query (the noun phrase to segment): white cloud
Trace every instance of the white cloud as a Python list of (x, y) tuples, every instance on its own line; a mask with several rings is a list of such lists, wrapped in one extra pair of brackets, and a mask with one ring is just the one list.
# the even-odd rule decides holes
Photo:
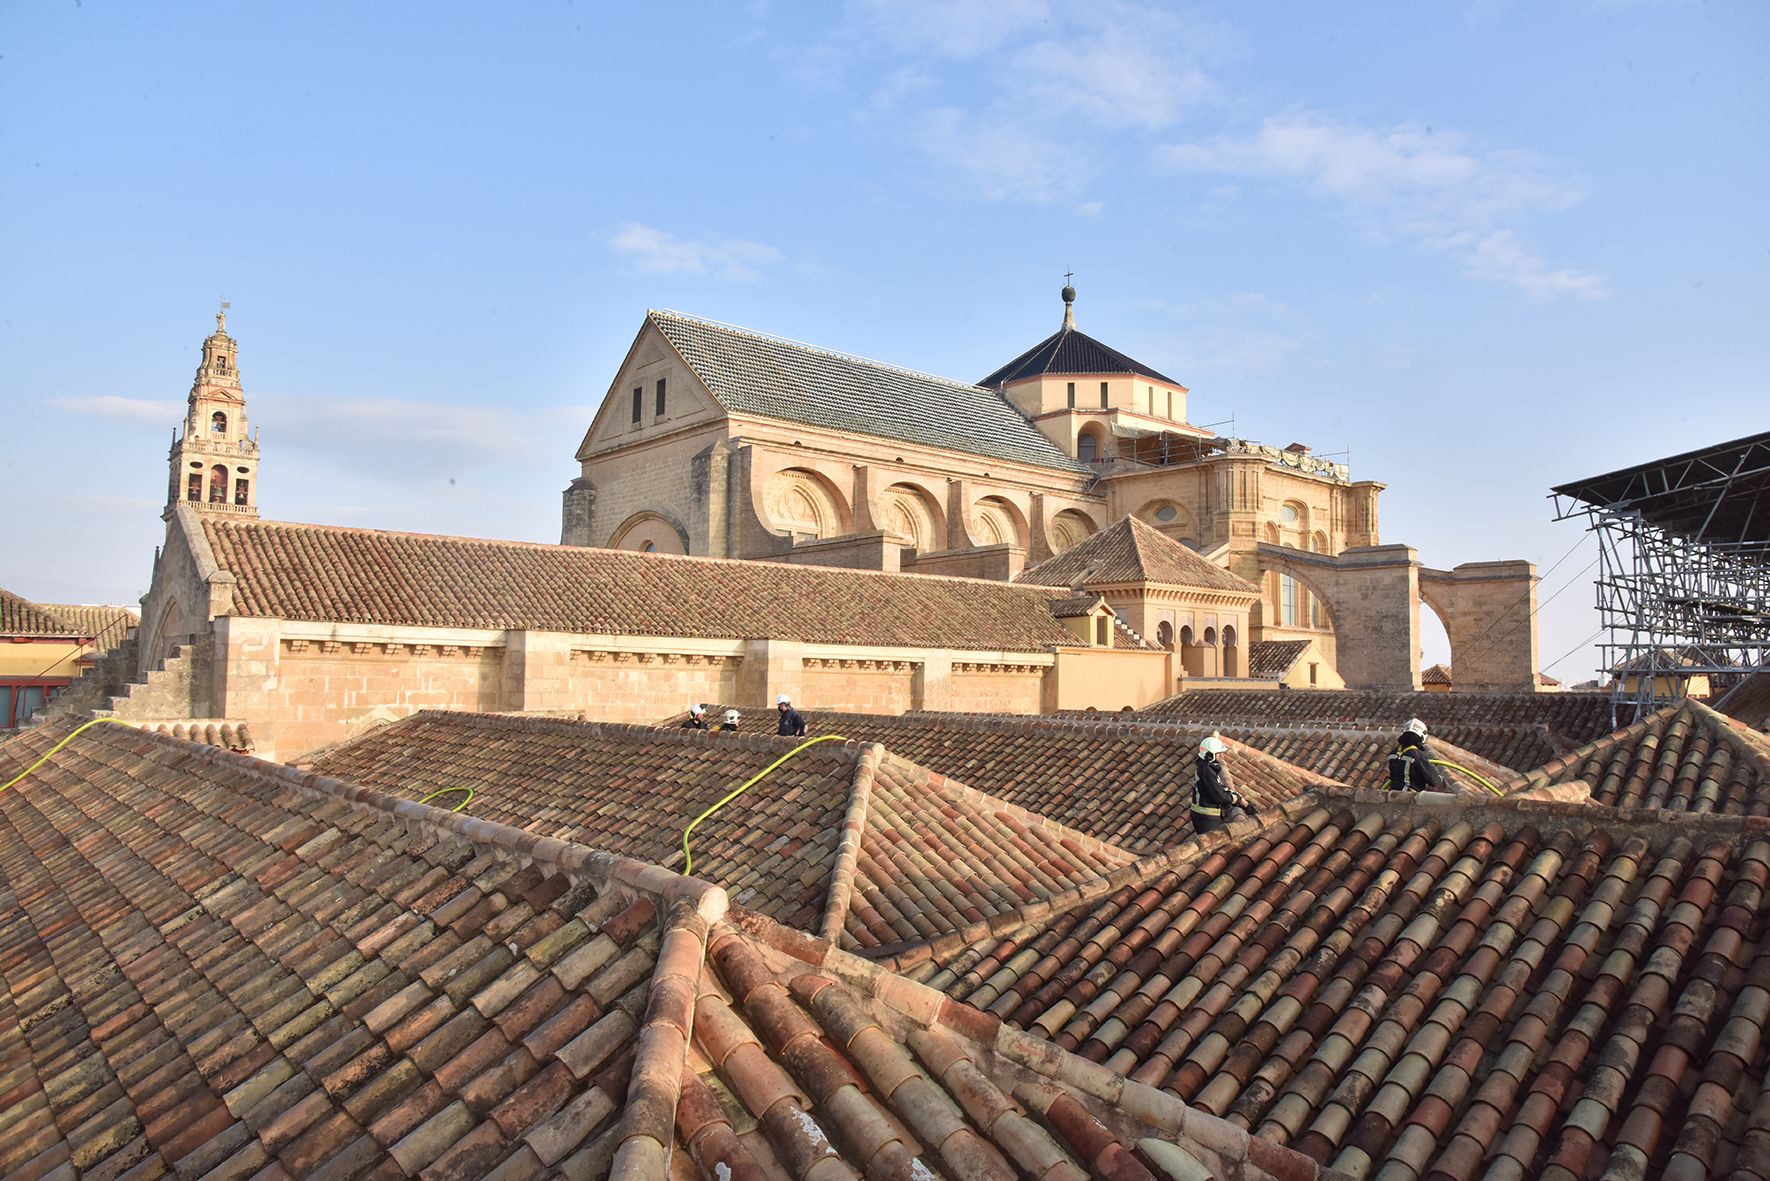
[(106, 395), (85, 397), (51, 397), (48, 401), (52, 407), (77, 413), (122, 419), (128, 421), (162, 425), (170, 428), (183, 420), (184, 406), (179, 402), (143, 399)]
[(1013, 89), (1028, 111), (1074, 115), (1089, 123), (1112, 129), (1127, 127), (1158, 129), (1176, 123), (1189, 108), (1214, 96), (1216, 87), (1191, 59), (1191, 31), (1168, 14), (1130, 6), (1112, 5), (1081, 9), (1084, 27), (1026, 45), (1014, 55), (1009, 73)]
[(1471, 273), (1483, 278), (1507, 282), (1541, 299), (1570, 294), (1582, 299), (1599, 299), (1611, 294), (1602, 276), (1564, 270), (1551, 270), (1537, 257), (1522, 246), (1511, 231), (1501, 230), (1492, 233), (1474, 243), (1466, 258), (1466, 265)]
[(1371, 235), (1384, 240), (1398, 236), (1422, 248), (1456, 254), (1473, 275), (1509, 283), (1538, 297), (1569, 293), (1592, 299), (1607, 293), (1601, 276), (1551, 269), (1527, 250), (1506, 222), (1569, 209), (1583, 197), (1582, 187), (1548, 162), (1532, 154), (1514, 150), (1481, 150), (1462, 135), (1411, 123), (1384, 129), (1356, 126), (1309, 112), (1270, 117), (1251, 134), (1166, 146), (1155, 151), (1156, 165), (1175, 171), (1272, 178), (1297, 183), (1316, 196), (1333, 202)]
[[(430, 403), (391, 398), (366, 398), (260, 393), (251, 398), (259, 422), (274, 423), (261, 440), (266, 452), (293, 451), (320, 456), (367, 478), (408, 480), (415, 472), (446, 479), (489, 466), (518, 464), (531, 467), (537, 454), (537, 440), (555, 442), (569, 437), (568, 447), (590, 423), (595, 409), (575, 406), (515, 409), (503, 405)], [(570, 467), (569, 451), (564, 454), (562, 472)]]
[(1258, 292), (1241, 292), (1205, 300), (1187, 301), (1168, 307), (1180, 326), (1175, 348), (1187, 371), (1210, 377), (1264, 377), (1283, 371), (1316, 329), (1307, 316), (1284, 303)]
[(992, 116), (975, 116), (951, 107), (926, 112), (918, 137), (919, 147), (937, 163), (968, 176), (981, 197), (991, 200), (1017, 199), (1043, 203), (1072, 197), (1084, 186), (1090, 171), (1086, 153), (1053, 137), (1031, 124)]
[(992, 53), (1014, 37), (1051, 22), (1051, 6), (1043, 0), (858, 0), (851, 9), (866, 27), (900, 49), (964, 60)]
[(609, 247), (640, 273), (704, 275), (727, 281), (742, 282), (754, 280), (765, 270), (781, 260), (780, 252), (765, 244), (742, 239), (684, 239), (642, 223), (630, 222), (624, 224), (609, 240)]

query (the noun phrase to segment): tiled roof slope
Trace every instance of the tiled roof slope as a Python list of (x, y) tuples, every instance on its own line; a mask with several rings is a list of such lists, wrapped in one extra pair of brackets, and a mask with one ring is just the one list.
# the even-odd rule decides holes
[[(1190, 807), (1198, 740), (1209, 731), (1128, 723), (1082, 721), (1074, 718), (979, 714), (912, 713), (903, 715), (854, 714), (800, 709), (812, 733), (840, 733), (862, 741), (877, 742), (898, 755), (995, 797), (1136, 854), (1168, 848), (1190, 836)], [(1283, 801), (1323, 781), (1325, 777), (1242, 746), (1229, 736), (1235, 747), (1233, 774), (1238, 790), (1261, 806)]]
[(43, 609), (66, 622), (82, 636), (93, 637), (95, 641), (91, 648), (92, 655), (101, 655), (124, 641), (130, 632), (139, 626), (140, 618), (138, 610), (120, 606), (73, 604), (42, 604)]
[(1015, 407), (995, 391), (802, 344), (669, 311), (652, 310), (648, 317), (727, 411), (852, 432), (1070, 472), (1089, 470), (1062, 452)]
[[(437, 1181), (697, 1177), (727, 1181), (884, 1177), (977, 1179), (1129, 1177), (1327, 1177), (1304, 1158), (1089, 1065), (817, 940), (732, 908), (719, 888), (584, 848), (386, 797), (348, 784), (119, 727), (88, 732), (0, 801), (0, 1128), (0, 1174), (11, 1178), (228, 1177)], [(0, 774), (11, 775), (61, 735), (40, 730), (0, 747)]]
[(0, 588), (0, 636), (13, 637), (78, 638), (79, 634), (70, 623), (41, 606)]
[(1051, 614), (1048, 594), (1040, 590), (983, 581), (460, 538), (252, 520), (205, 520), (201, 523), (219, 565), (236, 576), (234, 613), (248, 616), (412, 626), (532, 629), (574, 633), (721, 638), (769, 638), (825, 643), (1041, 652), (1076, 640)]
[(1527, 787), (1583, 780), (1599, 802), (1625, 807), (1662, 809), (1691, 812), (1719, 812), (1770, 816), (1770, 740), (1697, 702), (1689, 701), (1667, 707), (1630, 726), (1553, 760), (1526, 776)]
[(1050, 375), (1134, 374), (1177, 386), (1178, 382), (1073, 328), (1066, 326), (978, 382), (980, 386), (998, 388), (1008, 383), (1030, 377)]
[(946, 937), (887, 962), (1004, 1022), (1329, 1166), (1359, 1177), (1598, 1177), (1761, 1178), (1769, 1153), (1770, 949), (1762, 940), (1770, 910), (1770, 819), (1721, 817), (1677, 823), (1589, 804), (1512, 801), (1474, 808), (1447, 797), (1401, 801), (1360, 793), (1295, 801), (1264, 826), (1244, 823), (1119, 872), (1111, 889)]
[[(793, 927), (864, 947), (925, 938), (1051, 895), (1130, 861), (1132, 854), (955, 783), (878, 747), (832, 742), (807, 748), (697, 827), (691, 840), (695, 873), (725, 887), (735, 901)], [(682, 832), (697, 816), (791, 750), (794, 743), (770, 737), (428, 711), (310, 756), (309, 764), (324, 774), (411, 799), (444, 787), (473, 788), (468, 814), (680, 869)], [(435, 801), (452, 807), (459, 795)]]
[(1445, 693), (1312, 689), (1304, 690), (1191, 690), (1140, 710), (1140, 716), (1171, 720), (1265, 724), (1289, 722), (1398, 725), (1415, 716), (1434, 726), (1441, 723), (1496, 725), (1544, 725), (1576, 742), (1590, 741), (1611, 730), (1611, 700), (1607, 694), (1461, 691)]
[[(88, 733), (0, 800), (0, 1057), (7, 1083), (0, 1173), (9, 1176), (157, 1176), (440, 1177), (538, 1174), (542, 1162), (602, 1175), (625, 1136), (669, 1134), (669, 1123), (621, 1122), (641, 1024), (671, 980), (653, 978), (659, 959), (687, 960), (694, 980), (706, 927), (688, 890), (679, 908), (633, 890), (642, 868), (566, 847), (514, 846), (475, 821), (406, 819), (362, 793), (310, 788), (296, 771), (109, 725)], [(0, 747), (0, 775), (8, 778), (63, 735), (37, 730)], [(652, 922), (661, 909), (669, 916), (661, 939)], [(408, 818), (442, 814), (404, 804)]]
[(1540, 765), (1542, 751), (1567, 750), (1611, 731), (1611, 702), (1608, 694), (1509, 692), (1396, 693), (1366, 690), (1309, 690), (1189, 690), (1138, 711), (1141, 718), (1218, 725), (1354, 725), (1394, 731), (1412, 717), (1426, 721), (1433, 734), (1518, 771)]
[(1143, 582), (1199, 587), (1256, 595), (1260, 592), (1252, 583), (1209, 561), (1140, 519), (1129, 515), (1053, 557), (1021, 573), (1015, 581), (1022, 583), (1064, 587)]
[(1763, 731), (1770, 727), (1770, 672), (1760, 670), (1744, 678), (1715, 703), (1716, 709), (1756, 730)]
[(1295, 663), (1309, 648), (1311, 640), (1263, 640), (1248, 644), (1248, 676), (1255, 678), (1282, 679)]

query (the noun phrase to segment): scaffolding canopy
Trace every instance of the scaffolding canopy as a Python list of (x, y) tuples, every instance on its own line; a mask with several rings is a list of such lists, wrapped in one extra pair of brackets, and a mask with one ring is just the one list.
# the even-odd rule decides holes
[[(1605, 513), (1634, 515), (1644, 523), (1698, 543), (1770, 543), (1770, 431), (1558, 486), (1551, 492)], [(1576, 508), (1557, 517), (1561, 520), (1584, 510)]]
[(1686, 695), (1723, 694), (1770, 659), (1770, 431), (1555, 487), (1556, 520), (1584, 518), (1599, 542), (1598, 611), (1607, 638), (1601, 644), (1618, 720)]

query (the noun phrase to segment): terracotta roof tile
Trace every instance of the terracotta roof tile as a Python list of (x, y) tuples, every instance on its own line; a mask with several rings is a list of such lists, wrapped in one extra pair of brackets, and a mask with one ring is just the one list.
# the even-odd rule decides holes
[(67, 623), (81, 636), (93, 638), (94, 642), (90, 649), (91, 654), (98, 655), (108, 651), (124, 641), (140, 624), (140, 610), (122, 606), (75, 604), (39, 604), (41, 608)]
[(1143, 582), (1205, 588), (1255, 596), (1260, 592), (1252, 583), (1206, 559), (1137, 517), (1125, 517), (1061, 553), (1020, 573), (1017, 583), (1067, 587)]
[(1639, 722), (1551, 760), (1526, 776), (1526, 787), (1580, 781), (1587, 784), (1595, 801), (1626, 807), (1658, 808), (1686, 812), (1717, 812), (1770, 816), (1770, 741), (1698, 702), (1689, 701), (1666, 707)]
[(1263, 640), (1248, 644), (1248, 676), (1255, 678), (1282, 679), (1300, 657), (1309, 649), (1311, 640)]
[(715, 638), (778, 638), (805, 642), (1039, 652), (1076, 641), (1051, 615), (1048, 591), (987, 581), (698, 558), (263, 521), (204, 519), (200, 522), (219, 565), (236, 576), (235, 615), (409, 626), (530, 629), (572, 633)]
[[(1126, 864), (1133, 854), (997, 800), (881, 749), (848, 742), (810, 747), (696, 829), (692, 843), (695, 873), (724, 885), (737, 902), (790, 925), (864, 947), (929, 937), (1010, 910)], [(680, 867), (682, 830), (702, 812), (792, 749), (793, 742), (769, 737), (429, 711), (310, 756), (308, 764), (325, 774), (414, 799), (443, 787), (471, 787), (475, 793), (466, 813), (661, 864)], [(450, 807), (462, 797), (445, 795), (435, 802)]]
[(1770, 1020), (1770, 953), (1758, 948), (1770, 907), (1770, 820), (1715, 817), (1708, 828), (1669, 828), (1649, 814), (1588, 805), (1391, 800), (1370, 792), (1336, 799), (1326, 794), (1292, 803), (1266, 826), (1242, 825), (1115, 874), (1116, 887), (1022, 924), (961, 932), (884, 961), (1017, 1028), (1249, 1131), (1351, 1175), (1420, 1177), (1586, 1175), (1606, 1162), (1635, 1176), (1718, 1176), (1749, 1159), (1770, 1056), (1763, 1029)]
[(79, 638), (81, 634), (72, 623), (44, 607), (0, 588), (0, 636), (12, 637)]
[(1415, 716), (1427, 722), (1434, 735), (1514, 770), (1526, 771), (1544, 761), (1544, 752), (1562, 752), (1599, 737), (1611, 730), (1612, 703), (1608, 694), (1573, 692), (1560, 693), (1455, 691), (1447, 693), (1309, 689), (1305, 690), (1190, 690), (1143, 709), (1139, 717), (1228, 727), (1283, 725), (1370, 727), (1389, 732)]
[[(1190, 804), (1198, 742), (1209, 729), (1117, 721), (1118, 715), (1099, 715), (1106, 721), (1071, 717), (916, 712), (900, 715), (851, 714), (833, 711), (801, 710), (812, 733), (841, 733), (862, 741), (878, 742), (897, 755), (991, 796), (1136, 854), (1168, 848), (1190, 836)], [(1237, 789), (1261, 806), (1291, 799), (1310, 786), (1334, 779), (1253, 750), (1237, 761), (1234, 770)]]

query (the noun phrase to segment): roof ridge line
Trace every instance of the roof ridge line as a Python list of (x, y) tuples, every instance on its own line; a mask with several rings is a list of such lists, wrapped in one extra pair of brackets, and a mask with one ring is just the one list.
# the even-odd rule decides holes
[(177, 743), (194, 757), (233, 763), (267, 778), (276, 779), (316, 795), (349, 801), (517, 859), (551, 866), (567, 874), (581, 876), (603, 887), (619, 887), (654, 898), (663, 910), (682, 901), (710, 920), (723, 916), (730, 905), (726, 890), (717, 884), (635, 859), (559, 838), (543, 836), (499, 822), (463, 815), (307, 770), (201, 744), (193, 744), (138, 727), (130, 728), (158, 743)]
[(839, 360), (871, 366), (879, 369), (975, 391), (981, 391), (1000, 397), (999, 392), (992, 388), (843, 351), (781, 335), (671, 309), (648, 309), (648, 316), (671, 316), (761, 340), (779, 344)]
[(864, 744), (851, 781), (849, 803), (842, 824), (825, 904), (818, 931), (818, 936), (835, 944), (843, 932), (849, 911), (871, 803), (872, 790), (881, 761), (887, 752), (882, 744), (876, 741)]
[(1644, 734), (1650, 726), (1663, 722), (1668, 723), (1680, 710), (1677, 705), (1670, 705), (1654, 712), (1578, 746), (1564, 755), (1559, 755), (1526, 773), (1524, 787), (1529, 788), (1548, 783), (1554, 776), (1565, 771), (1570, 772), (1579, 764), (1601, 754), (1606, 754), (1628, 738), (1639, 732)]
[[(780, 569), (817, 571), (843, 576), (863, 576), (890, 579), (914, 579), (918, 583), (934, 581), (984, 585), (1048, 597), (1056, 588), (983, 577), (828, 566), (796, 566), (789, 562), (758, 558), (733, 558), (704, 555), (645, 552), (518, 539), (494, 538), (359, 526), (315, 523), (263, 518), (223, 519), (204, 517), (199, 520), (199, 534), (209, 526), (259, 529), (269, 527), (349, 534), (362, 533), (422, 540), (614, 557), (642, 561), (688, 562), (752, 568), (768, 566)], [(206, 534), (201, 537), (207, 548)]]
[(814, 939), (765, 917), (734, 906), (724, 922), (737, 933), (825, 973), (836, 985), (882, 1004), (917, 1029), (952, 1038), (981, 1052), (997, 1055), (1060, 1090), (1067, 1088), (1110, 1105), (1159, 1132), (1207, 1146), (1230, 1165), (1257, 1163), (1262, 1175), (1342, 1177), (1293, 1149), (1261, 1138), (1225, 1119), (1188, 1105), (1176, 1094), (1133, 1080), (1107, 1066), (1087, 1060), (1038, 1035), (1014, 1028), (998, 1017), (823, 939)]
[(937, 791), (949, 789), (961, 797), (974, 802), (985, 802), (992, 807), (1003, 810), (1029, 827), (1042, 829), (1075, 838), (1079, 844), (1093, 852), (1116, 853), (1130, 860), (1136, 860), (1135, 852), (1106, 840), (1081, 831), (1061, 821), (965, 783), (942, 772), (937, 771), (879, 744), (887, 757), (919, 770), (930, 778), (931, 784)]
[(1068, 888), (1010, 911), (935, 937), (880, 948), (878, 958), (859, 957), (895, 974), (931, 958), (936, 952), (948, 948), (957, 949), (985, 939), (999, 939), (1025, 929), (1029, 925), (1086, 904), (1127, 885), (1143, 882), (1155, 875), (1190, 863), (1250, 831), (1246, 826), (1253, 823), (1257, 832), (1283, 820), (1287, 822), (1316, 809), (1332, 813), (1338, 802), (1311, 789), (1279, 805), (1271, 820), (1241, 820), (1208, 834), (1195, 833), (1171, 847), (1142, 855), (1098, 878)]
[(1753, 761), (1763, 776), (1770, 779), (1770, 741), (1735, 719), (1698, 700), (1686, 698), (1686, 702), (1697, 709), (1697, 716), (1703, 719), (1720, 734), (1732, 749)]

